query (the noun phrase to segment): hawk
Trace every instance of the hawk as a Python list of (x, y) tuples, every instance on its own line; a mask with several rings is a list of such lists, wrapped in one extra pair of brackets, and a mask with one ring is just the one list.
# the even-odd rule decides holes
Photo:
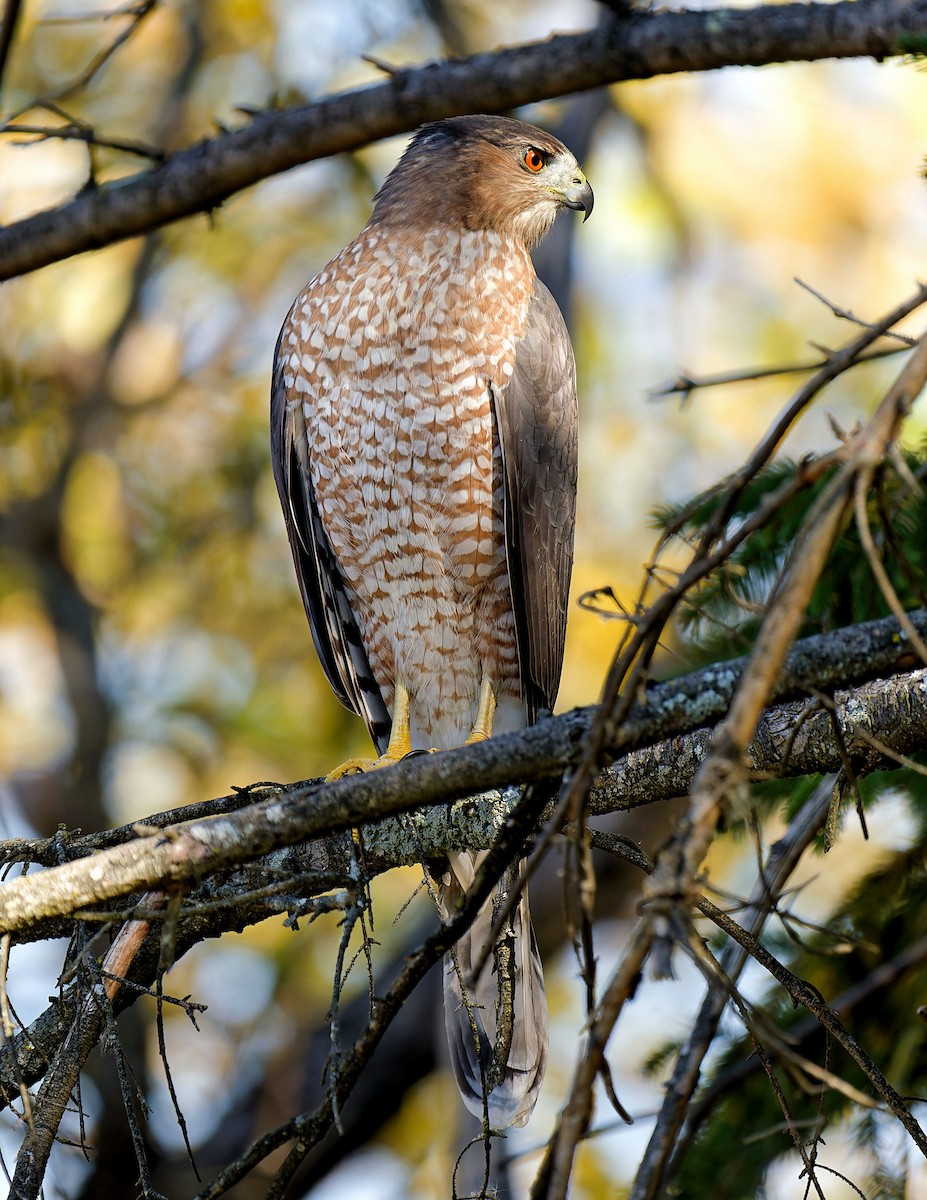
[[(282, 328), (276, 348), (271, 407), (273, 465), (302, 597), (323, 671), (341, 702), (363, 717), (380, 757), (347, 762), (332, 775), (394, 763), (412, 750), (448, 748), (521, 727), (553, 706), (561, 672), (574, 535), (577, 469), (575, 366), (569, 336), (556, 302), (535, 273), (529, 253), (564, 208), (592, 212), (593, 193), (573, 154), (552, 135), (512, 118), (467, 115), (420, 127), (378, 194), (368, 225), (299, 293)], [(514, 918), (514, 1002), (503, 1006), (496, 972), (488, 968), (466, 996), (462, 984), (493, 926), (490, 902), (445, 965), (445, 1017), (454, 1071), (466, 1105), (495, 1129), (524, 1124), (534, 1107), (547, 1057), (547, 1018), (540, 962), (524, 896)], [(472, 881), (480, 854), (454, 853), (440, 889), (445, 916)], [(496, 1030), (509, 1012), (510, 1029)]]

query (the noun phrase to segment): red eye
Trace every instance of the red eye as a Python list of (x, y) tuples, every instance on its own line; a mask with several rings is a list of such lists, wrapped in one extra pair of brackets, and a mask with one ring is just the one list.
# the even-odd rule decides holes
[(545, 164), (545, 160), (540, 151), (532, 147), (525, 152), (523, 160), (527, 168), (534, 173), (540, 172), (543, 168)]

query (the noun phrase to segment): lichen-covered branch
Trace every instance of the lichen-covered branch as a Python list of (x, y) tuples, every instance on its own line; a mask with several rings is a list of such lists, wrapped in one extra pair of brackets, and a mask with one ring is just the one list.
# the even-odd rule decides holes
[[(33, 928), (49, 936), (45, 923), (152, 887), (181, 884), (192, 889), (207, 873), (228, 869), (295, 844), (363, 824), (368, 868), (376, 870), (444, 854), (449, 849), (490, 845), (507, 817), (516, 791), (499, 791), (507, 785), (555, 778), (574, 761), (593, 710), (586, 708), (547, 721), (528, 730), (439, 755), (417, 757), (388, 770), (323, 784), (317, 781), (287, 789), (237, 811), (168, 826), (162, 831), (134, 837), (90, 855), (76, 838), (81, 856), (42, 872), (7, 880), (0, 888), (0, 931), (27, 937)], [(885, 620), (800, 642), (779, 679), (779, 693), (805, 692), (804, 698), (778, 704), (765, 713), (749, 749), (751, 769), (769, 777), (838, 770), (846, 746), (868, 764), (886, 761), (874, 742), (897, 754), (920, 750), (927, 734), (927, 679), (923, 670), (905, 672), (848, 689), (834, 689), (834, 679), (872, 668), (860, 652), (870, 646), (874, 661), (905, 663), (912, 655), (894, 620)], [(723, 706), (743, 670), (740, 661), (701, 672), (676, 684), (657, 685), (645, 704), (639, 704), (614, 750), (619, 754), (590, 797), (590, 814), (619, 811), (684, 794), (707, 753), (712, 727), (689, 728)], [(808, 703), (808, 691), (832, 690), (835, 717), (822, 706)], [(327, 873), (347, 869), (327, 852), (315, 866)], [(620, 744), (632, 739), (643, 745), (620, 756)], [(927, 627), (924, 613), (911, 614), (918, 627)], [(412, 820), (398, 816), (419, 809)]]

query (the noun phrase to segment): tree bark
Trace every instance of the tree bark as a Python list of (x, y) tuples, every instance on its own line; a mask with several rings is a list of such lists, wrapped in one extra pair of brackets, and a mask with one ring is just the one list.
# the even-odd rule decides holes
[[(72, 862), (7, 881), (0, 890), (0, 933), (48, 935), (41, 924), (151, 888), (193, 887), (209, 873), (232, 868), (287, 846), (363, 825), (367, 869), (371, 872), (442, 855), (451, 849), (491, 846), (508, 817), (519, 790), (509, 786), (557, 778), (578, 759), (595, 710), (590, 707), (547, 720), (524, 731), (435, 755), (414, 756), (389, 770), (348, 777), (328, 784), (310, 780), (232, 812), (213, 801), (212, 816), (165, 825), (156, 832), (137, 837), (138, 825), (118, 831), (121, 841), (86, 857), (94, 839), (71, 842)], [(767, 708), (748, 750), (753, 771), (777, 778), (838, 770), (848, 757), (863, 770), (892, 763), (889, 756), (921, 750), (927, 742), (927, 670), (920, 668), (846, 688), (841, 685), (880, 670), (910, 666), (913, 652), (893, 618), (798, 642), (777, 682), (776, 697), (805, 695)], [(707, 753), (716, 720), (725, 709), (743, 671), (745, 660), (734, 660), (652, 688), (619, 731), (612, 751), (620, 756), (602, 776), (589, 801), (591, 815), (625, 810), (685, 793)], [(323, 842), (312, 867), (327, 875), (350, 869), (347, 860), (335, 861)], [(30, 856), (29, 846), (14, 842), (0, 848), (6, 861)], [(910, 614), (916, 630), (927, 628), (927, 614)], [(821, 691), (833, 696), (826, 704), (813, 697)], [(418, 809), (412, 822), (398, 816)], [(242, 802), (230, 797), (229, 810)]]
[(330, 96), (315, 103), (258, 113), (245, 128), (227, 132), (170, 155), (157, 168), (107, 185), (83, 189), (74, 199), (0, 229), (0, 280), (27, 273), (68, 257), (146, 233), (175, 220), (215, 209), (233, 194), (283, 170), (411, 130), (424, 122), (472, 111), (496, 113), (534, 102), (622, 81), (678, 73), (829, 58), (886, 57), (921, 50), (927, 45), (927, 0), (839, 0), (835, 3), (769, 5), (752, 8), (670, 12), (621, 9), (591, 31), (393, 72), (387, 82)]

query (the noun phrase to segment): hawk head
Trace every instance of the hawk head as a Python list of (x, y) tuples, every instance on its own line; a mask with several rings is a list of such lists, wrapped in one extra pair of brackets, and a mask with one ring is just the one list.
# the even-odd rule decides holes
[(420, 127), (378, 194), (372, 222), (434, 228), (441, 225), (472, 230), (485, 229), (516, 236), (530, 247), (543, 237), (563, 208), (582, 210), (587, 218), (593, 208), (593, 192), (574, 156), (559, 140), (543, 130), (512, 118), (477, 115), (452, 118)]

